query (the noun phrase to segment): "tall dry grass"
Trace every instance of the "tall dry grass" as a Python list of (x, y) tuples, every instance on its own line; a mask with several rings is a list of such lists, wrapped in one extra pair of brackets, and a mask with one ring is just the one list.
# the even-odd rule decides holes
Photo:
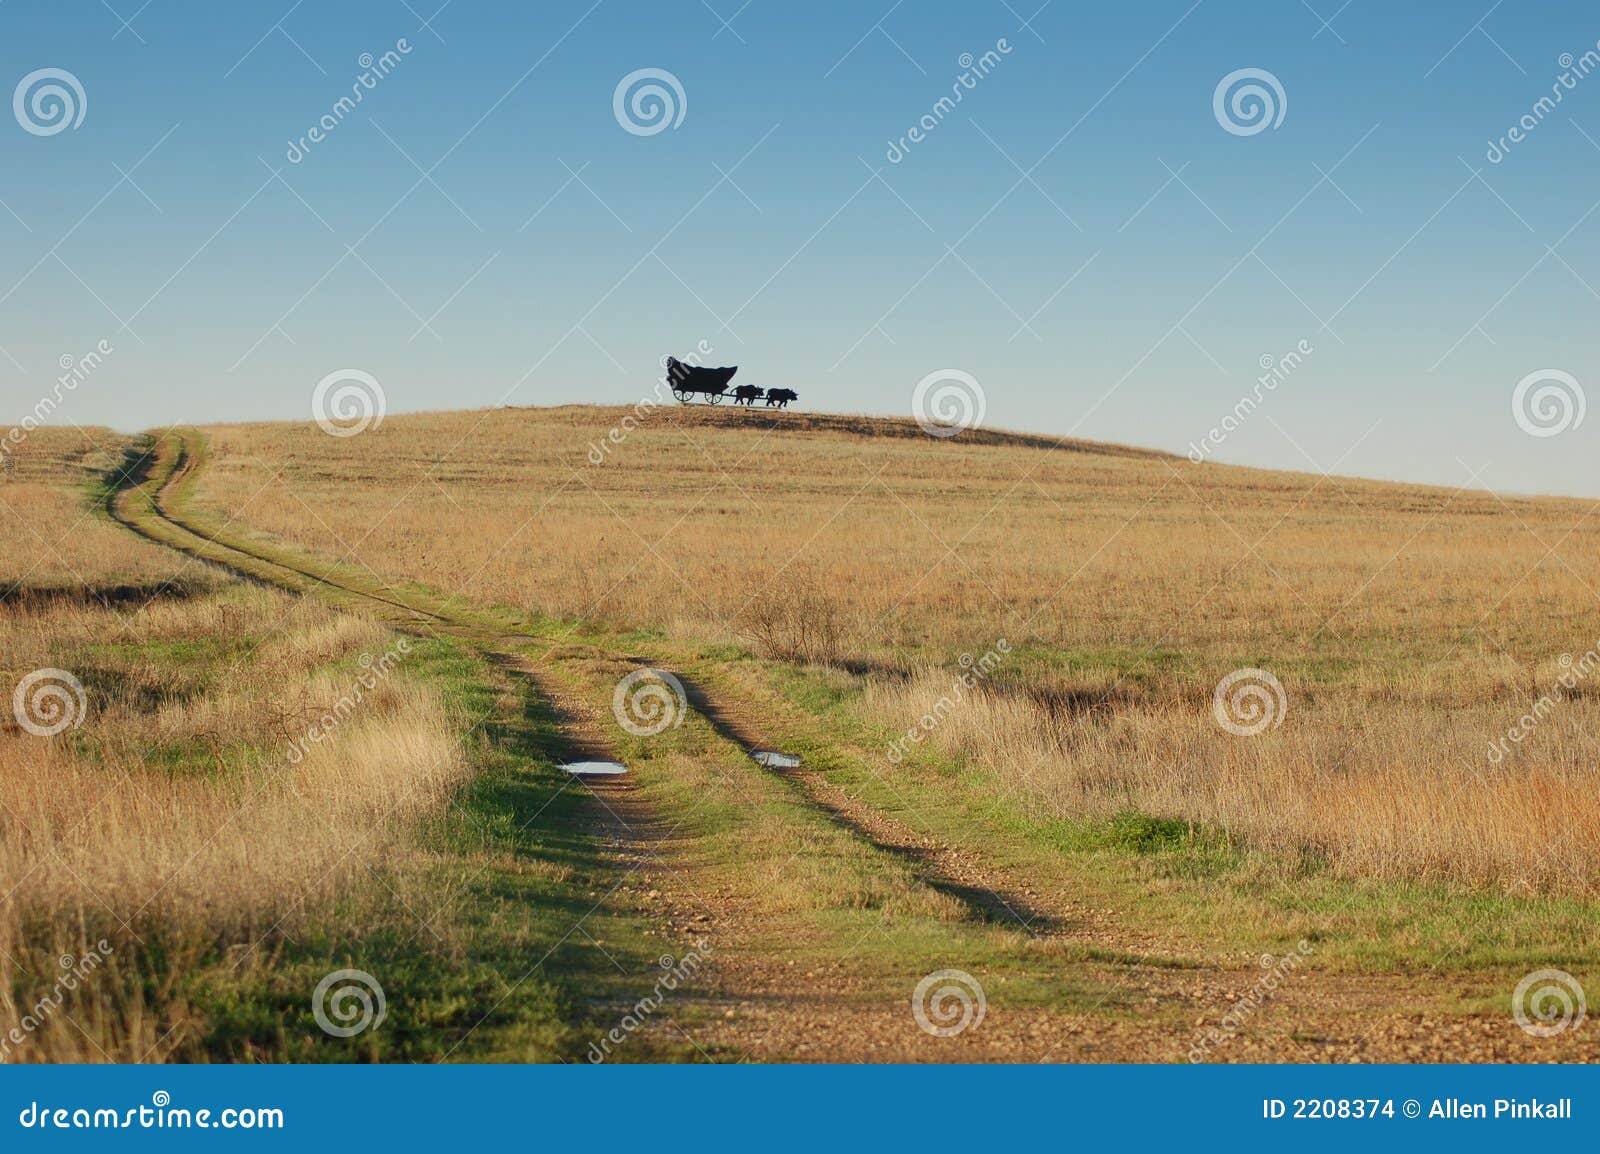
[(175, 579), (202, 585), (209, 576), (208, 568), (134, 536), (96, 512), (88, 493), (121, 461), (128, 439), (101, 428), (41, 428), (4, 454), (11, 464), (0, 472), (0, 605), (20, 597), (58, 596), (77, 599), (95, 592), (109, 596), (129, 596), (137, 588)]
[[(152, 1060), (173, 1052), (204, 1026), (183, 1002), (184, 982), (212, 967), (231, 970), (352, 904), (408, 887), (406, 864), (419, 859), (415, 822), (442, 808), (467, 771), (455, 720), (433, 688), (406, 676), (398, 639), (374, 623), (336, 614), (316, 603), (213, 578), (214, 587), (113, 608), (65, 599), (14, 599), (0, 608), (0, 678), (7, 696), (0, 726), (0, 1038), (17, 1028), (25, 1041), (7, 1047), (6, 1059), (26, 1061)], [(30, 733), (14, 719), (10, 691), (29, 671), (63, 669), (84, 687), (82, 724), (50, 738)], [(95, 971), (63, 994), (64, 958), (101, 957), (103, 940), (111, 948)]]
[[(871, 680), (860, 709), (872, 724), (898, 732), (916, 727), (919, 746), (982, 768), (1019, 809), (1038, 820), (1110, 817), (1128, 810), (1224, 830), (1242, 845), (1318, 862), (1344, 876), (1484, 886), (1511, 892), (1593, 893), (1600, 882), (1600, 812), (1592, 803), (1600, 784), (1596, 747), (1600, 726), (1600, 692), (1574, 697), (1555, 709), (1511, 757), (1494, 764), (1487, 756), (1488, 735), (1499, 736), (1521, 716), (1493, 703), (1432, 710), (1413, 703), (1326, 695), (1289, 695), (1281, 726), (1245, 737), (1218, 726), (1207, 693), (1072, 709), (1016, 687), (978, 687), (944, 710), (936, 703), (953, 700), (951, 674), (926, 670), (910, 680)], [(1082, 703), (1118, 700), (1112, 684), (1080, 686)], [(929, 727), (917, 725), (926, 714), (937, 718)]]
[(83, 727), (46, 739), (8, 723), (0, 733), (0, 779), (11, 816), (0, 845), (0, 886), (18, 906), (101, 908), (120, 922), (201, 909), (216, 930), (244, 936), (295, 916), (322, 891), (337, 891), (392, 852), (409, 819), (438, 805), (462, 775), (463, 759), (449, 718), (433, 690), (392, 675), (360, 688), (360, 704), (318, 741), (295, 743), (359, 684), (359, 665), (343, 675), (322, 669), (332, 657), (379, 656), (395, 643), (379, 626), (318, 611), (292, 632), (265, 641), (258, 655), (238, 654), (197, 669), (181, 661), (151, 663), (140, 653), (143, 646), (210, 645), (218, 638), (269, 634), (289, 609), (288, 598), (260, 589), (193, 604), (170, 604), (145, 610), (138, 620), (139, 641), (101, 649), (102, 612), (75, 608), (40, 615), (0, 616), (0, 639), (8, 666), (65, 668), (86, 685), (88, 712)]

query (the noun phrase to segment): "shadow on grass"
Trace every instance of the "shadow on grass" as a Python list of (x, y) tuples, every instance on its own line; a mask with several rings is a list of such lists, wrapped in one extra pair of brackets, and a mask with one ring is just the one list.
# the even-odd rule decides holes
[[(575, 753), (570, 720), (559, 716), (529, 676), (468, 640), (422, 640), (407, 663), (407, 675), (434, 684), (472, 725), (463, 738), (474, 773), (442, 813), (422, 822), (417, 836), (426, 863), (386, 862), (291, 934), (273, 927), (255, 930), (246, 944), (222, 935), (175, 968), (172, 954), (136, 943), (127, 955), (148, 971), (165, 1019), (181, 1026), (166, 1056), (177, 1060), (306, 1061), (577, 1060), (655, 980), (661, 940), (650, 940), (646, 919), (611, 898), (626, 874), (584, 789), (557, 766)], [(95, 497), (110, 516), (142, 536), (161, 542), (140, 523), (149, 486), (181, 474), (188, 456), (180, 440), (175, 459), (147, 437), (104, 477)], [(320, 981), (340, 969), (361, 970), (383, 992), (384, 1018), (349, 1038), (332, 1037), (318, 1022), (311, 1003)], [(629, 1050), (634, 1059), (669, 1060), (684, 1056), (674, 1043), (641, 1038)], [(142, 486), (125, 511), (119, 496)]]
[[(556, 766), (567, 749), (558, 715), (525, 675), (492, 676), (480, 658), (447, 641), (421, 643), (412, 660), (418, 672), (446, 689), (470, 715), (484, 718), (468, 739), (469, 756), (478, 773), (457, 794), (447, 812), (425, 824), (420, 841), (438, 857), (425, 905), (392, 903), (371, 931), (349, 939), (329, 932), (280, 951), (284, 972), (304, 975), (287, 985), (278, 974), (265, 986), (274, 1019), (295, 1022), (308, 1044), (285, 1047), (296, 1060), (410, 1060), (576, 1061), (654, 981), (660, 942), (647, 939), (645, 920), (607, 900), (624, 876), (584, 790)], [(315, 967), (365, 969), (383, 985), (389, 1018), (381, 1028), (347, 1040), (325, 1037), (310, 1010), (309, 993), (322, 975)], [(684, 1056), (642, 1039), (631, 1058), (659, 1060)], [(236, 1038), (223, 1047), (235, 1055), (244, 1051)]]
[(137, 609), (159, 600), (188, 600), (209, 591), (210, 587), (203, 582), (179, 580), (142, 583), (118, 583), (17, 586), (0, 590), (0, 608), (22, 612), (46, 612), (66, 607), (88, 607), (110, 609)]
[[(915, 842), (886, 839), (847, 810), (820, 797), (806, 784), (810, 771), (773, 771), (800, 802), (822, 814), (836, 827), (868, 845), (907, 864), (922, 884), (959, 902), (971, 919), (1037, 933), (1060, 929), (1060, 921), (1033, 906), (1018, 894), (963, 881), (942, 870), (936, 851)], [(750, 753), (760, 749), (778, 748), (753, 723), (723, 709), (697, 682), (681, 673), (675, 673), (690, 704), (724, 740)]]

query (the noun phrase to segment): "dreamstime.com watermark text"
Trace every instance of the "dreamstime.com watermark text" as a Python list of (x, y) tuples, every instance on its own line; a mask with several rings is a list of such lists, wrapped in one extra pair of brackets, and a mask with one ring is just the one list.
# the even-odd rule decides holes
[(888, 747), (887, 758), (891, 764), (898, 764), (912, 746), (919, 745), (984, 681), (1000, 666), (1012, 650), (1006, 638), (1000, 638), (992, 648), (976, 659), (969, 653), (962, 653), (958, 662), (962, 670), (952, 681), (949, 692), (941, 696), (933, 705), (904, 735), (893, 740)]
[(139, 1129), (146, 1130), (215, 1129), (284, 1129), (286, 1125), (283, 1108), (255, 1106), (192, 1109), (171, 1106), (171, 1096), (166, 1090), (157, 1090), (151, 1097), (151, 1103), (126, 1108), (57, 1106), (32, 1101), (18, 1113), (18, 1123), (24, 1129)]
[[(600, 440), (589, 444), (586, 458), (591, 467), (605, 464), (614, 449), (624, 443), (632, 432), (639, 427), (658, 408), (664, 404), (673, 387), (669, 372), (663, 358), (662, 373), (657, 379), (650, 393), (634, 405), (633, 411), (614, 426)], [(713, 351), (711, 344), (702, 338), (693, 352), (679, 362), (691, 368), (703, 366)]]
[(591, 1064), (603, 1063), (638, 1030), (644, 1025), (665, 1001), (667, 996), (696, 974), (713, 951), (704, 938), (697, 940), (691, 950), (681, 958), (675, 959), (670, 955), (664, 955), (658, 960), (662, 973), (656, 980), (650, 993), (639, 999), (627, 1012), (619, 1023), (589, 1047), (588, 1059)]
[(899, 165), (916, 145), (923, 141), (944, 122), (945, 118), (963, 101), (965, 93), (976, 88), (978, 82), (988, 76), (1014, 49), (1004, 36), (996, 41), (995, 46), (976, 57), (970, 52), (961, 54), (957, 65), (963, 70), (951, 85), (951, 95), (939, 97), (927, 113), (923, 114), (899, 139), (888, 142), (885, 157), (891, 165)]
[(1600, 41), (1577, 57), (1570, 53), (1562, 53), (1557, 62), (1562, 71), (1550, 85), (1550, 96), (1541, 95), (1519, 119), (1497, 140), (1490, 140), (1485, 155), (1490, 164), (1501, 164), (1511, 150), (1536, 130), (1564, 99), (1566, 93), (1575, 90), (1579, 82), (1600, 68)]
[(363, 53), (357, 61), (362, 70), (350, 87), (350, 95), (341, 95), (307, 132), (296, 140), (289, 140), (285, 155), (290, 164), (300, 165), (315, 146), (325, 140), (365, 98), (365, 93), (375, 89), (380, 81), (389, 76), (414, 49), (405, 36), (395, 42), (394, 47), (375, 57), (372, 53)]
[(57, 362), (63, 371), (56, 379), (49, 393), (38, 400), (29, 414), (25, 416), (0, 439), (0, 467), (8, 467), (14, 450), (61, 406), (67, 395), (73, 392), (93, 374), (115, 350), (109, 340), (101, 339), (91, 350), (80, 357), (64, 353)]
[(1486, 758), (1491, 765), (1498, 765), (1567, 700), (1567, 696), (1571, 694), (1600, 668), (1600, 640), (1595, 646), (1575, 660), (1570, 654), (1563, 654), (1558, 662), (1564, 670), (1552, 686), (1506, 731), (1505, 735), (1489, 744)]
[(1203, 1062), (1216, 1048), (1235, 1038), (1245, 1024), (1272, 996), (1289, 976), (1299, 968), (1303, 960), (1315, 951), (1309, 941), (1300, 940), (1295, 950), (1280, 957), (1264, 953), (1259, 960), (1264, 972), (1230, 1008), (1216, 1027), (1197, 1029), (1192, 1036), (1187, 1056), (1191, 1063)]
[(25, 1009), (20, 1022), (0, 1038), (0, 1063), (9, 1062), (18, 1048), (25, 1045), (61, 1008), (69, 995), (86, 982), (93, 973), (101, 967), (114, 951), (108, 940), (100, 939), (84, 954), (76, 958), (71, 955), (63, 955), (57, 960), (61, 971), (50, 990)]
[(351, 716), (366, 698), (366, 694), (374, 690), (391, 675), (394, 669), (411, 650), (409, 639), (402, 638), (379, 658), (375, 659), (368, 653), (363, 653), (359, 660), (361, 671), (345, 692), (300, 736), (290, 743), (285, 755), (289, 762), (298, 765), (310, 751), (311, 744), (319, 744)]
[(1277, 358), (1265, 353), (1258, 362), (1263, 372), (1258, 376), (1251, 392), (1240, 397), (1229, 414), (1224, 415), (1218, 425), (1212, 428), (1197, 442), (1190, 441), (1188, 459), (1195, 464), (1203, 463), (1272, 393), (1294, 373), (1315, 350), (1308, 340), (1302, 339), (1289, 351)]

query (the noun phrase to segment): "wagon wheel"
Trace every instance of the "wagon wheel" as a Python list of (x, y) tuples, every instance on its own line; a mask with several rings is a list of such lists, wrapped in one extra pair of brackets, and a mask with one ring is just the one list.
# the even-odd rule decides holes
[(674, 385), (671, 390), (675, 399), (682, 403), (687, 403), (687, 395), (684, 390)]
[(723, 399), (725, 394), (716, 392), (707, 394), (707, 398), (712, 405), (720, 404)]

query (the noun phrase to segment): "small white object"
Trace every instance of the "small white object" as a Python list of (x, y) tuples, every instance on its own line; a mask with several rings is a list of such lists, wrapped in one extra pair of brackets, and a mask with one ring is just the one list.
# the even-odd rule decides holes
[(609, 761), (582, 761), (563, 764), (560, 768), (571, 774), (578, 776), (620, 776), (627, 772), (626, 767), (618, 763)]
[(768, 750), (758, 750), (752, 752), (751, 756), (759, 764), (765, 768), (777, 770), (782, 769), (792, 769), (800, 767), (803, 759), (798, 755)]

